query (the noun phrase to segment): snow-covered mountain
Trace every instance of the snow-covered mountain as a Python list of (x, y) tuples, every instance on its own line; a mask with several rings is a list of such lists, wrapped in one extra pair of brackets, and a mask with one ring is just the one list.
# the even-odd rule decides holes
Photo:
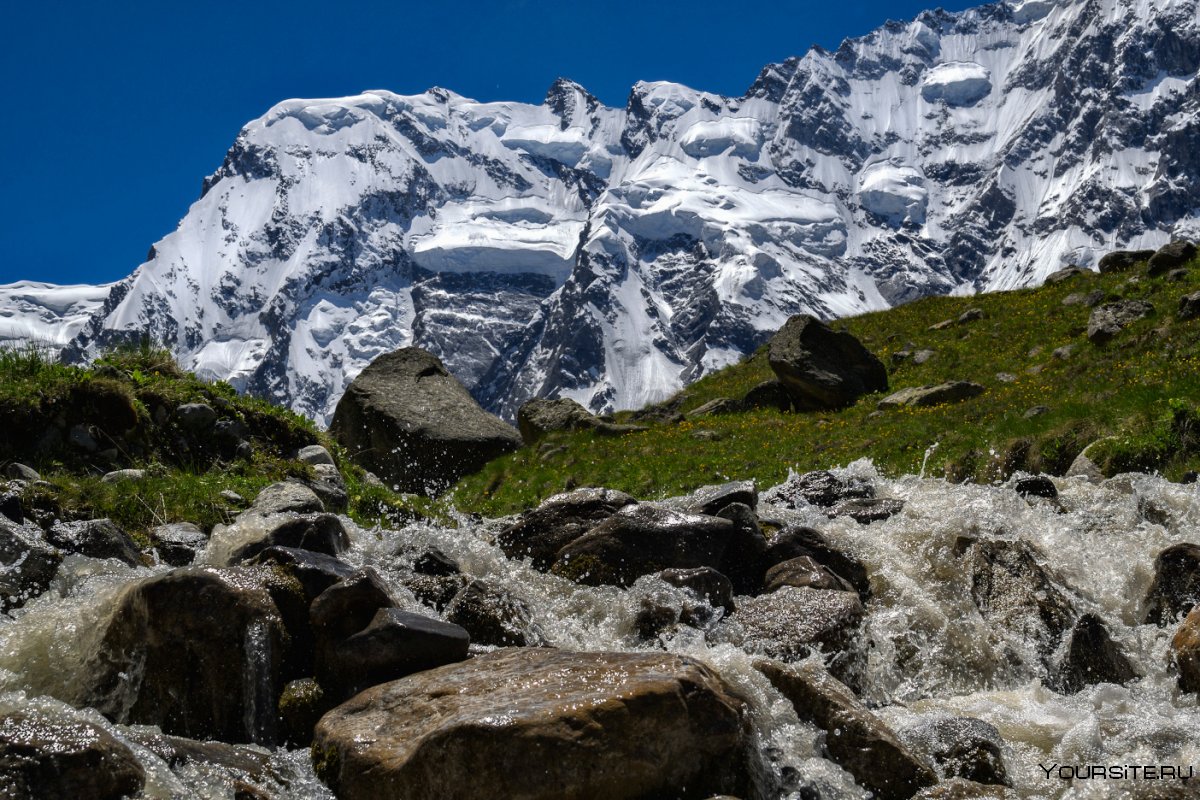
[(1089, 265), (1112, 248), (1157, 246), (1176, 236), (1200, 235), (1200, 24), (1195, 0), (1022, 0), (957, 13), (935, 12), (764, 69), (742, 98), (723, 97), (668, 83), (638, 83), (624, 108), (607, 108), (574, 82), (558, 80), (540, 105), (476, 102), (439, 88), (411, 97), (375, 91), (344, 99), (285, 101), (245, 127), (187, 215), (130, 277), (112, 286), (67, 349), (80, 358), (115, 338), (146, 333), (173, 346), (185, 365), (326, 420), (348, 382), (377, 355), (413, 343), (431, 350), (489, 407), (509, 416), (529, 397), (563, 394), (597, 410), (640, 406), (742, 356), (798, 311), (833, 318), (935, 293), (982, 291), (1029, 285), (1068, 263)]

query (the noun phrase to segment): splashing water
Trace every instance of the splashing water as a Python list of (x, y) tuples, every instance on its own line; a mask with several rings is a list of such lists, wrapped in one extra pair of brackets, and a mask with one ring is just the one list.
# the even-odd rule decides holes
[[(1200, 712), (1196, 697), (1179, 693), (1168, 653), (1173, 629), (1139, 624), (1156, 554), (1169, 545), (1192, 539), (1200, 523), (1200, 490), (1147, 475), (1123, 475), (1095, 486), (1082, 480), (1060, 480), (1058, 501), (1021, 498), (1011, 486), (958, 485), (919, 476), (883, 478), (869, 461), (859, 461), (839, 473), (872, 482), (879, 496), (905, 500), (904, 510), (885, 521), (863, 526), (846, 517), (829, 520), (821, 509), (805, 506), (795, 510), (760, 504), (759, 515), (781, 523), (815, 526), (834, 546), (859, 558), (871, 576), (872, 594), (860, 640), (866, 655), (860, 696), (887, 723), (898, 730), (925, 718), (947, 714), (980, 718), (1000, 730), (1009, 777), (1021, 797), (1069, 798), (1136, 797), (1146, 783), (1052, 778), (1038, 765), (1169, 764), (1200, 766)], [(777, 780), (791, 774), (822, 797), (859, 798), (867, 795), (839, 766), (821, 757), (823, 732), (797, 718), (789, 703), (752, 667), (754, 656), (729, 643), (710, 643), (702, 631), (688, 628), (650, 643), (639, 637), (635, 621), (643, 599), (683, 606), (683, 591), (646, 576), (627, 589), (581, 586), (506, 558), (491, 541), (506, 522), (460, 518), (458, 528), (416, 523), (398, 530), (349, 528), (353, 544), (343, 559), (357, 566), (374, 565), (403, 609), (434, 615), (403, 586), (416, 555), (434, 546), (455, 560), (465, 573), (527, 602), (535, 624), (556, 647), (586, 651), (662, 649), (699, 658), (711, 664), (753, 704), (756, 740)], [(1142, 677), (1122, 687), (1103, 683), (1069, 696), (1049, 690), (1047, 668), (1018, 630), (990, 623), (973, 604), (970, 581), (954, 551), (960, 536), (1025, 541), (1080, 613), (1096, 613)], [(121, 588), (167, 569), (137, 569), (75, 557), (66, 560), (50, 592), (0, 620), (0, 710), (34, 706), (44, 711), (98, 723), (124, 740), (124, 729), (79, 706), (81, 674)], [(211, 798), (231, 796), (223, 777), (196, 767), (185, 782), (147, 749), (132, 747), (149, 775), (144, 798)], [(286, 797), (315, 800), (333, 796), (314, 778), (306, 751), (277, 751), (271, 758), (276, 773), (286, 777)]]

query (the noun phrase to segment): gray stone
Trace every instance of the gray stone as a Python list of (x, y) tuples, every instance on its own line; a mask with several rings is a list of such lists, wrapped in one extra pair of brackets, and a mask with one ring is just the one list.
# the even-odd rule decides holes
[(1005, 372), (996, 373), (996, 379), (1002, 383), (1013, 383), (1017, 380), (1017, 376), (1011, 373)]
[(836, 332), (815, 318), (807, 315), (799, 315), (791, 318), (771, 340), (767, 353), (770, 366), (792, 397), (799, 410), (835, 409), (851, 405), (862, 395), (887, 390), (887, 370), (880, 360), (866, 349), (857, 339), (848, 333)]
[(933, 358), (936, 354), (935, 350), (923, 349), (914, 353), (912, 359), (914, 364), (923, 365)]
[(312, 489), (297, 482), (285, 481), (269, 485), (260, 491), (249, 511), (263, 515), (277, 514), (286, 512), (303, 513), (314, 513), (326, 511), (324, 505)]
[(1050, 407), (1043, 405), (1036, 405), (1026, 410), (1022, 416), (1024, 420), (1032, 419), (1050, 412)]
[(340, 663), (337, 653), (338, 646), (351, 636), (365, 629), (375, 617), (379, 609), (394, 608), (396, 604), (379, 574), (372, 568), (368, 567), (338, 581), (317, 596), (310, 604), (309, 615), (314, 643), (314, 657), (316, 677), (321, 686), (334, 687), (339, 686), (338, 673)]
[(865, 566), (856, 558), (830, 545), (823, 535), (811, 528), (800, 526), (792, 526), (781, 531), (771, 540), (763, 562), (768, 568), (801, 557), (808, 557), (850, 583), (865, 602), (871, 595), (870, 581)]
[(73, 522), (56, 522), (46, 533), (47, 541), (64, 552), (77, 554), (99, 559), (117, 559), (135, 567), (142, 563), (141, 553), (132, 538), (109, 519), (99, 519)]
[(4, 475), (12, 480), (22, 480), (32, 482), (41, 480), (40, 474), (32, 468), (26, 465), (16, 462), (11, 462), (5, 468)]
[(366, 628), (348, 637), (334, 647), (334, 664), (328, 674), (336, 676), (337, 685), (331, 688), (335, 697), (348, 698), (369, 687), (401, 678), (407, 675), (461, 661), (467, 658), (470, 639), (467, 630), (455, 624), (393, 608), (380, 608)]
[(330, 555), (292, 547), (272, 546), (260, 552), (247, 561), (247, 565), (271, 565), (297, 581), (304, 593), (306, 607), (329, 588), (355, 575), (357, 570), (350, 565)]
[(1179, 240), (1170, 243), (1162, 247), (1149, 258), (1147, 273), (1150, 277), (1155, 277), (1186, 265), (1197, 256), (1197, 247), (1193, 242)]
[(592, 427), (601, 422), (577, 402), (568, 398), (534, 399), (523, 404), (518, 411), (518, 427), (525, 445), (532, 445), (552, 432), (578, 430)]
[(860, 498), (844, 500), (826, 512), (831, 519), (841, 516), (850, 517), (860, 524), (867, 524), (888, 519), (903, 510), (905, 504), (902, 500), (890, 498)]
[(983, 310), (979, 308), (972, 308), (963, 312), (957, 319), (957, 323), (961, 325), (980, 320), (984, 318), (985, 314)]
[(730, 398), (720, 397), (707, 402), (689, 412), (685, 415), (687, 419), (699, 419), (704, 417), (736, 413), (743, 410), (739, 402)]
[(714, 608), (722, 608), (730, 612), (734, 610), (733, 593), (733, 586), (729, 578), (711, 567), (700, 567), (689, 569), (668, 569), (659, 573), (659, 578), (670, 585), (688, 590)]
[(1152, 304), (1141, 300), (1123, 300), (1102, 305), (1094, 309), (1090, 316), (1087, 329), (1087, 338), (1096, 345), (1106, 344), (1124, 329), (1138, 320), (1151, 316), (1155, 310)]
[(1119, 251), (1108, 253), (1100, 259), (1098, 266), (1099, 273), (1104, 274), (1128, 271), (1140, 263), (1148, 261), (1156, 252), (1152, 250), (1142, 250), (1138, 251)]
[(1066, 360), (1070, 358), (1074, 349), (1074, 345), (1065, 345), (1052, 351), (1052, 357), (1061, 360)]
[(1200, 316), (1200, 291), (1181, 297), (1179, 303), (1178, 318), (1182, 321), (1190, 320)]
[(147, 474), (145, 470), (141, 469), (123, 469), (105, 473), (101, 479), (101, 483), (114, 484), (125, 482), (135, 482), (144, 480)]
[(483, 410), (435, 356), (417, 348), (406, 348), (378, 357), (352, 382), (338, 404), (329, 430), (361, 467), (371, 470), (400, 491), (437, 494), (465, 475), (478, 471), (490, 460), (520, 448), (523, 439), (515, 429)]
[(758, 409), (775, 409), (781, 411), (791, 411), (793, 404), (791, 396), (782, 382), (776, 379), (772, 379), (761, 383), (751, 388), (741, 400), (741, 407), (747, 411)]
[(986, 389), (983, 385), (965, 381), (954, 381), (941, 384), (906, 388), (889, 395), (878, 403), (878, 407), (883, 410), (904, 407), (926, 407), (950, 403), (962, 402), (982, 394)]
[(336, 557), (350, 547), (349, 536), (339, 516), (327, 513), (313, 514), (273, 514), (263, 518), (261, 529), (253, 539), (242, 543), (230, 554), (229, 561), (235, 563), (246, 560), (271, 547), (297, 548)]
[(324, 716), (316, 728), (313, 749), (317, 774), (341, 800), (447, 797), (447, 786), (459, 797), (497, 797), (550, 800), (569, 797), (614, 800), (678, 796), (684, 786), (688, 797), (703, 798), (726, 792), (744, 796), (747, 787), (748, 706), (712, 669), (689, 657), (656, 653), (587, 653), (527, 648), (503, 650), (371, 688)]
[(1159, 553), (1154, 561), (1154, 578), (1144, 601), (1145, 613), (1143, 622), (1163, 627), (1174, 624), (1200, 601), (1200, 545), (1184, 542), (1170, 546)]
[(535, 509), (523, 513), (518, 521), (500, 533), (496, 541), (507, 557), (514, 558), (531, 558), (534, 568), (547, 571), (555, 559), (559, 550), (580, 537), (593, 527), (626, 506), (634, 504), (636, 500), (623, 492), (599, 488), (588, 488), (552, 496)]
[(1085, 274), (1088, 271), (1076, 266), (1069, 266), (1065, 268), (1052, 273), (1046, 277), (1045, 283), (1051, 285), (1055, 285), (1066, 281), (1079, 275)]
[(1093, 614), (1084, 614), (1075, 624), (1070, 633), (1066, 652), (1051, 681), (1059, 690), (1069, 694), (1078, 692), (1088, 686), (1100, 683), (1125, 684), (1140, 677), (1131, 663), (1111, 637), (1103, 621)]
[(941, 779), (961, 778), (983, 785), (1011, 785), (1003, 757), (1004, 744), (998, 729), (985, 721), (974, 718), (936, 715), (905, 726), (898, 731), (901, 739), (909, 749), (935, 768)]
[(1166, 273), (1165, 279), (1170, 282), (1181, 282), (1186, 280), (1189, 273), (1187, 269), (1173, 269)]
[(672, 505), (693, 513), (713, 515), (732, 503), (740, 503), (752, 509), (757, 506), (758, 494), (754, 481), (732, 481), (721, 484), (703, 486), (686, 496), (671, 500)]
[(856, 592), (783, 586), (769, 595), (737, 598), (737, 611), (730, 616), (727, 634), (747, 652), (760, 654), (790, 662), (800, 661), (819, 651), (827, 660), (836, 675), (848, 675), (857, 664), (858, 656), (851, 650), (866, 613)]
[(0, 610), (7, 610), (18, 607), (46, 590), (53, 579), (62, 560), (62, 554), (46, 542), (41, 531), (32, 525), (22, 525), (0, 518)]
[(187, 522), (181, 522), (157, 526), (150, 533), (151, 541), (162, 562), (175, 567), (187, 566), (193, 562), (198, 554), (204, 550), (208, 542), (208, 537), (198, 526)]
[(339, 470), (335, 466), (327, 464), (317, 464), (312, 466), (314, 478), (306, 481), (306, 485), (318, 496), (326, 510), (336, 512), (343, 512), (348, 508), (349, 497), (345, 481)]
[(462, 588), (447, 605), (444, 614), (446, 620), (460, 626), (470, 634), (471, 641), (478, 644), (494, 646), (538, 646), (546, 643), (541, 631), (533, 624), (528, 606), (522, 599), (479, 580), (473, 580)]
[(814, 663), (786, 664), (763, 660), (755, 663), (755, 667), (790, 701), (799, 717), (825, 732), (824, 744), (830, 758), (849, 772), (857, 782), (872, 792), (872, 796), (884, 800), (908, 800), (916, 791), (937, 783), (937, 777), (929, 765), (902, 743), (895, 733), (861, 703), (850, 689)]
[(138, 795), (145, 784), (145, 772), (130, 749), (107, 731), (93, 723), (67, 718), (31, 708), (6, 713), (0, 719), (0, 796), (14, 800), (34, 800), (56, 798), (80, 800), (117, 800)]
[(765, 574), (763, 592), (768, 594), (786, 586), (805, 587), (822, 590), (856, 591), (854, 586), (819, 563), (809, 556), (801, 556), (774, 565)]
[(827, 508), (847, 499), (875, 497), (874, 487), (864, 481), (854, 478), (842, 479), (830, 472), (821, 470), (805, 473), (794, 477), (768, 491), (764, 496), (764, 502), (775, 505), (782, 505), (788, 508), (799, 508), (801, 503)]
[(194, 433), (202, 433), (211, 429), (217, 420), (218, 414), (210, 405), (203, 403), (190, 403), (181, 405), (175, 410), (175, 417), (181, 427)]
[(297, 454), (297, 459), (305, 463), (312, 465), (326, 465), (336, 467), (336, 464), (332, 456), (326, 448), (320, 445), (309, 445), (299, 450)]

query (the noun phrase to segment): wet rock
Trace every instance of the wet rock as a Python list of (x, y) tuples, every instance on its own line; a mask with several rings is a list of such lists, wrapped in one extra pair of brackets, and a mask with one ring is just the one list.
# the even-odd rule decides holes
[(326, 589), (310, 604), (309, 615), (315, 646), (316, 679), (324, 686), (337, 685), (336, 671), (338, 667), (336, 648), (349, 637), (365, 629), (380, 609), (392, 608), (396, 605), (381, 577), (373, 568), (368, 567), (358, 571)]
[(447, 606), (444, 615), (446, 620), (459, 626), (469, 632), (472, 643), (496, 646), (536, 646), (544, 643), (543, 637), (538, 629), (533, 625), (527, 604), (521, 599), (476, 579), (463, 587)]
[(982, 394), (986, 389), (983, 385), (965, 381), (953, 381), (940, 384), (906, 388), (889, 395), (878, 403), (878, 408), (884, 410), (905, 407), (927, 407), (951, 403), (962, 402)]
[(1156, 252), (1152, 250), (1142, 250), (1138, 251), (1116, 251), (1107, 254), (1100, 259), (1098, 269), (1101, 274), (1115, 273), (1128, 271), (1139, 264), (1148, 261)]
[(882, 800), (906, 800), (919, 790), (937, 783), (937, 777), (929, 766), (901, 742), (893, 732), (861, 703), (850, 689), (813, 663), (785, 664), (762, 660), (754, 665), (792, 704), (800, 718), (815, 725), (826, 732), (824, 742), (830, 758), (849, 772), (857, 782)]
[(1149, 276), (1154, 277), (1164, 274), (1175, 268), (1183, 267), (1196, 257), (1197, 247), (1193, 242), (1179, 240), (1170, 243), (1162, 247), (1149, 258), (1147, 272)]
[(321, 717), (336, 705), (316, 680), (310, 677), (289, 682), (282, 692), (279, 703), (279, 712), (282, 741), (293, 747), (306, 747), (311, 744), (314, 728)]
[(751, 388), (741, 400), (741, 407), (746, 410), (767, 409), (774, 409), (785, 412), (792, 410), (793, 405), (791, 396), (782, 382), (778, 380), (767, 380)]
[(831, 507), (844, 500), (875, 497), (874, 487), (862, 480), (853, 478), (843, 479), (827, 471), (815, 471), (792, 477), (786, 482), (770, 490), (763, 498), (765, 502), (796, 509), (801, 501), (805, 503), (825, 508)]
[(437, 493), (464, 476), (477, 471), (492, 459), (518, 449), (523, 443), (518, 431), (485, 411), (432, 353), (409, 347), (376, 358), (348, 387), (335, 411), (329, 430), (357, 463), (404, 492)]
[(455, 624), (393, 608), (383, 608), (378, 610), (368, 626), (336, 645), (333, 652), (334, 661), (328, 673), (332, 682), (327, 687), (338, 700), (346, 699), (369, 687), (422, 671), (467, 659), (470, 637), (465, 629)]
[(1019, 495), (1027, 499), (1034, 497), (1049, 499), (1055, 499), (1059, 496), (1057, 489), (1052, 479), (1044, 475), (1038, 475), (1018, 479), (1013, 487)]
[(247, 505), (247, 501), (239, 494), (231, 490), (223, 490), (218, 494), (225, 502), (234, 507), (243, 507)]
[(1087, 338), (1096, 345), (1103, 345), (1110, 341), (1124, 329), (1138, 320), (1151, 316), (1155, 310), (1150, 303), (1140, 300), (1123, 300), (1102, 305), (1094, 309), (1090, 315), (1087, 330)]
[(74, 522), (59, 522), (51, 526), (45, 536), (49, 543), (66, 553), (73, 553), (100, 559), (116, 559), (132, 566), (139, 566), (142, 562), (141, 553), (132, 538), (109, 519), (100, 519)]
[(801, 410), (837, 409), (850, 405), (863, 395), (887, 390), (887, 370), (880, 360), (866, 349), (857, 339), (848, 333), (836, 332), (815, 318), (807, 315), (799, 315), (791, 318), (771, 340), (768, 352), (769, 364), (793, 399), (794, 405)]
[(88, 453), (95, 453), (101, 448), (89, 427), (84, 425), (77, 425), (72, 427), (68, 433), (68, 443), (78, 449)]
[(757, 506), (758, 494), (755, 483), (751, 481), (733, 481), (727, 483), (702, 487), (679, 501), (679, 505), (685, 510), (695, 514), (715, 515), (731, 504), (738, 503), (753, 509)]
[(817, 562), (811, 556), (801, 556), (777, 564), (767, 571), (764, 580), (763, 593), (768, 594), (786, 586), (805, 587), (822, 590), (857, 591), (853, 585)]
[(253, 539), (238, 546), (230, 556), (230, 564), (246, 560), (271, 547), (295, 548), (335, 556), (349, 548), (350, 543), (349, 536), (340, 518), (333, 514), (320, 513), (316, 514), (277, 514), (263, 520), (262, 527)]
[(1022, 540), (972, 539), (963, 537), (956, 544), (956, 551), (961, 554), (963, 568), (970, 577), (972, 598), (980, 613), (996, 627), (1035, 645), (1044, 660), (1056, 649), (1076, 617), (1071, 602), (1039, 562), (1032, 547)]
[(411, 592), (418, 601), (438, 611), (443, 611), (453, 599), (470, 581), (467, 577), (459, 574), (439, 576), (425, 575), (417, 573), (403, 580), (403, 586)]
[(1193, 609), (1185, 619), (1173, 637), (1171, 645), (1172, 656), (1179, 673), (1178, 684), (1181, 691), (1200, 694), (1200, 609)]
[(1076, 266), (1069, 266), (1065, 268), (1052, 273), (1046, 277), (1045, 282), (1047, 284), (1054, 285), (1062, 283), (1075, 277), (1086, 273), (1088, 271)]
[(900, 500), (891, 498), (864, 498), (844, 500), (826, 512), (831, 519), (841, 516), (848, 516), (860, 524), (869, 524), (873, 522), (886, 520), (902, 511), (904, 507), (904, 502)]
[(344, 478), (335, 466), (324, 464), (317, 464), (312, 467), (315, 476), (304, 483), (319, 497), (325, 509), (329, 511), (341, 513), (347, 509), (349, 504), (349, 496)]
[(23, 482), (12, 481), (8, 484), (7, 489), (0, 488), (0, 517), (17, 524), (22, 524), (29, 518), (22, 497), (24, 489)]
[(41, 480), (40, 474), (32, 468), (26, 465), (16, 462), (11, 462), (4, 468), (4, 473), (6, 477), (14, 480), (22, 480), (30, 483)]
[(866, 569), (858, 559), (835, 548), (816, 530), (801, 526), (791, 526), (778, 533), (770, 542), (764, 562), (769, 568), (799, 557), (808, 557), (850, 583), (864, 601), (870, 597), (870, 582)]
[(700, 567), (691, 569), (668, 569), (659, 573), (659, 578), (670, 585), (688, 590), (714, 608), (722, 608), (730, 612), (734, 610), (733, 593), (733, 586), (729, 578), (711, 567)]
[(610, 517), (622, 508), (637, 502), (624, 492), (606, 489), (581, 489), (551, 497), (535, 509), (524, 513), (516, 523), (498, 534), (496, 543), (509, 558), (530, 558), (535, 568), (544, 571), (550, 568), (560, 549), (579, 538), (598, 523)]
[(436, 548), (431, 548), (420, 555), (413, 561), (413, 571), (419, 574), (434, 576), (443, 576), (456, 575), (460, 573), (460, 568), (454, 560)]
[(976, 718), (939, 715), (904, 727), (898, 732), (902, 741), (925, 762), (933, 765), (940, 778), (945, 779), (961, 778), (975, 783), (989, 785), (1011, 785), (1003, 757), (1003, 741), (997, 727)]
[(628, 586), (641, 576), (670, 568), (719, 567), (725, 548), (734, 532), (734, 523), (722, 518), (702, 515), (680, 513), (647, 505), (634, 505), (622, 509), (561, 549), (551, 569), (554, 573), (588, 585), (609, 585)]
[(1092, 614), (1085, 614), (1076, 623), (1071, 631), (1066, 652), (1054, 676), (1053, 682), (1058, 690), (1071, 695), (1080, 691), (1087, 686), (1102, 683), (1124, 684), (1140, 677), (1130, 662), (1112, 639), (1102, 620)]
[(125, 728), (122, 733), (128, 740), (149, 750), (164, 761), (173, 770), (192, 765), (200, 765), (217, 768), (230, 774), (258, 781), (276, 777), (270, 761), (269, 752), (244, 746), (239, 746), (213, 741), (202, 741), (159, 733), (143, 728)]
[(388, 797), (442, 797), (449, 786), (461, 797), (520, 797), (529, 800), (549, 800), (566, 797), (640, 798), (660, 796), (702, 798), (725, 792), (741, 793), (748, 783), (744, 752), (747, 744), (746, 705), (711, 669), (692, 659), (676, 655), (632, 653), (580, 653), (539, 649), (504, 650), (369, 689), (326, 715), (317, 726), (313, 750), (316, 772), (342, 800)]
[(853, 592), (823, 590), (785, 586), (770, 594), (758, 597), (737, 599), (737, 610), (729, 619), (740, 628), (740, 637), (732, 627), (728, 632), (747, 652), (760, 654), (790, 662), (800, 661), (818, 650), (826, 657), (834, 674), (847, 677), (856, 665), (858, 655), (851, 651), (865, 612), (858, 595)]
[(939, 783), (934, 786), (923, 789), (914, 796), (912, 800), (1016, 800), (1017, 794), (1006, 786), (981, 784), (961, 778), (954, 778)]
[(729, 538), (717, 568), (731, 580), (735, 592), (739, 594), (756, 593), (761, 587), (763, 575), (763, 558), (768, 546), (757, 516), (750, 506), (736, 501), (725, 506), (716, 515), (733, 523), (734, 529)]
[(258, 553), (247, 561), (247, 565), (273, 566), (281, 572), (295, 580), (303, 590), (306, 600), (306, 606), (334, 585), (355, 575), (356, 571), (354, 567), (330, 555), (303, 549), (281, 546), (271, 546)]
[(54, 577), (62, 560), (62, 554), (46, 542), (40, 529), (28, 524), (22, 525), (0, 518), (0, 610), (6, 611), (21, 606), (47, 589)]
[(1188, 613), (1200, 600), (1200, 545), (1189, 543), (1179, 543), (1164, 549), (1155, 559), (1155, 576), (1144, 601), (1145, 611), (1144, 622), (1162, 627), (1173, 624), (1182, 616)]
[(208, 538), (204, 531), (192, 523), (181, 522), (157, 526), (150, 533), (151, 542), (161, 562), (176, 567), (187, 566), (193, 562), (198, 554), (204, 550), (208, 542)]
[(1081, 478), (1092, 484), (1098, 484), (1102, 482), (1105, 476), (1098, 466), (1087, 455), (1087, 448), (1074, 459), (1064, 475), (1067, 478)]
[(320, 445), (309, 445), (299, 450), (297, 454), (297, 460), (315, 466), (320, 465), (324, 465), (336, 467), (336, 464), (332, 456), (326, 448)]
[(175, 411), (175, 417), (179, 425), (183, 428), (194, 433), (202, 433), (208, 431), (217, 421), (217, 413), (209, 404), (199, 403), (181, 404)]
[(325, 511), (324, 505), (316, 494), (308, 487), (292, 481), (283, 481), (268, 486), (260, 491), (251, 507), (251, 511), (261, 515), (279, 514), (287, 512), (302, 513), (317, 513)]
[(70, 798), (80, 800), (117, 800), (139, 794), (145, 783), (145, 773), (130, 749), (103, 728), (87, 722), (55, 716), (39, 710), (29, 709), (9, 712), (0, 717), (0, 796), (14, 800), (36, 800), (42, 798)]
[(99, 648), (84, 672), (90, 683), (86, 702), (117, 722), (159, 726), (164, 732), (194, 738), (273, 745), (276, 740), (275, 712), (281, 685), (281, 662), (286, 634), (280, 614), (264, 584), (268, 575), (258, 569), (189, 567), (137, 583), (121, 594)]
[(1178, 311), (1178, 317), (1181, 321), (1185, 321), (1200, 317), (1200, 291), (1180, 297)]

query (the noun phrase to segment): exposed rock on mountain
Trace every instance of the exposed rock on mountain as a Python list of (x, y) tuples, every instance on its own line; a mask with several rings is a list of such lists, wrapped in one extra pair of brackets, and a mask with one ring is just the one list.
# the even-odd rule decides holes
[(435, 353), (487, 408), (510, 420), (529, 398), (566, 396), (595, 412), (643, 406), (748, 353), (797, 312), (827, 318), (873, 309), (934, 292), (1005, 289), (1032, 284), (1071, 264), (1094, 268), (1100, 252), (1154, 247), (1199, 233), (1200, 154), (1200, 27), (1195, 0), (1022, 0), (955, 13), (932, 11), (843, 44), (766, 67), (742, 97), (725, 97), (669, 83), (637, 83), (623, 108), (607, 108), (576, 83), (557, 80), (541, 105), (476, 102), (439, 88), (408, 97), (380, 91), (339, 99), (285, 101), (245, 127), (183, 221), (131, 276), (104, 290), (23, 285), (2, 288), (0, 337), (70, 339), (68, 354), (84, 358), (106, 343), (145, 334), (169, 344), (187, 366), (326, 421), (352, 379), (381, 354), (414, 344)]

